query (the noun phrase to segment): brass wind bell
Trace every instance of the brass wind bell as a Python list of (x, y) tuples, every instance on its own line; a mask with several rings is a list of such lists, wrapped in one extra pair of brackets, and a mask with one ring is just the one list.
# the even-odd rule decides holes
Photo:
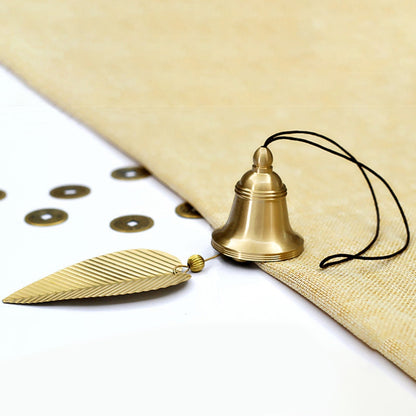
[(287, 190), (281, 179), (272, 169), (273, 157), (271, 151), (265, 147), (259, 147), (254, 154), (252, 169), (245, 173), (235, 187), (235, 197), (228, 220), (222, 228), (215, 230), (212, 234), (212, 246), (219, 252), (236, 260), (243, 261), (255, 261), (259, 262), (288, 260), (302, 254), (304, 241), (300, 235), (293, 231), (290, 225), (286, 201)]
[[(235, 198), (226, 224), (212, 233), (212, 246), (220, 253), (239, 261), (255, 261), (259, 262), (288, 260), (300, 255), (304, 247), (304, 240), (300, 235), (293, 231), (290, 225), (286, 201), (287, 190), (279, 176), (274, 172), (272, 167), (273, 157), (267, 145), (278, 140), (290, 140), (305, 143), (319, 148), (355, 164), (360, 170), (366, 180), (372, 195), (377, 217), (377, 226), (374, 237), (365, 248), (354, 254), (339, 253), (328, 256), (321, 261), (320, 267), (324, 268), (354, 259), (365, 260), (389, 259), (403, 252), (408, 247), (410, 236), (408, 222), (398, 199), (391, 187), (379, 174), (359, 161), (336, 142), (322, 135), (306, 131), (289, 131), (275, 134), (267, 139), (264, 145), (254, 152), (252, 169), (245, 173), (235, 186)], [(205, 262), (221, 254), (205, 259), (199, 255), (193, 255), (188, 260), (187, 265), (182, 265), (175, 256), (156, 250), (138, 249), (116, 252), (83, 261), (44, 278), (16, 292), (2, 301), (6, 303), (36, 303), (67, 299), (99, 297), (144, 292), (179, 284), (190, 279), (188, 272), (199, 272), (204, 268)], [(370, 172), (387, 187), (398, 207), (406, 230), (406, 241), (401, 248), (392, 253), (381, 256), (366, 256), (362, 255), (378, 240), (380, 221), (378, 204), (372, 184), (366, 172)], [(327, 141), (342, 151), (342, 153), (305, 139), (290, 136), (295, 133), (311, 135)]]

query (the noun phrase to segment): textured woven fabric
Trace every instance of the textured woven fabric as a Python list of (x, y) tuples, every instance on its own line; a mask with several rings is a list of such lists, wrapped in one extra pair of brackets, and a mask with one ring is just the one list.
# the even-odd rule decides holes
[[(416, 3), (412, 0), (320, 1), (168, 1), (163, 2), (92, 0), (31, 1), (1, 0), (0, 5), (0, 60), (48, 98), (144, 164), (159, 178), (195, 206), (214, 227), (225, 222), (232, 200), (234, 184), (251, 165), (251, 155), (267, 136), (277, 131), (295, 128), (319, 131), (335, 138), (361, 160), (389, 179), (402, 201), (412, 226), (416, 211), (415, 148), (413, 136), (416, 125), (416, 56), (414, 52)], [(274, 167), (289, 188), (288, 203), (293, 228), (305, 237), (305, 252), (298, 258), (287, 262), (262, 264), (262, 268), (306, 297), (373, 348), (379, 351), (410, 375), (416, 378), (416, 265), (414, 244), (401, 256), (393, 260), (374, 262), (355, 261), (322, 271), (318, 266), (319, 260), (329, 254), (359, 250), (370, 240), (375, 224), (370, 195), (357, 168), (345, 161), (298, 143), (278, 143), (271, 146), (275, 159)], [(405, 235), (397, 210), (383, 187), (376, 185), (382, 207), (382, 230), (379, 243), (371, 253), (383, 254), (394, 250), (401, 245)]]

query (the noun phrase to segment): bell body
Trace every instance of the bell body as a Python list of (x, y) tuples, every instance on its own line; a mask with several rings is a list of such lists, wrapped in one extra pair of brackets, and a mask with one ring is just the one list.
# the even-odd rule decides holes
[(236, 260), (245, 261), (279, 261), (293, 258), (301, 254), (303, 250), (303, 239), (296, 233), (292, 229), (289, 222), (286, 200), (287, 191), (279, 176), (273, 171), (272, 164), (273, 158), (269, 149), (262, 147), (255, 152), (253, 160), (253, 168), (245, 174), (235, 186), (235, 197), (228, 220), (224, 226), (214, 231), (212, 235), (212, 246), (219, 252)]

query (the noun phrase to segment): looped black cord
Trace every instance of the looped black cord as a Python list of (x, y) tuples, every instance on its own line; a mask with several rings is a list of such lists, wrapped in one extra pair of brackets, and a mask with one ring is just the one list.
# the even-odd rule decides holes
[[(320, 134), (311, 131), (295, 130), (290, 131), (285, 131), (277, 133), (269, 137), (262, 146), (266, 147), (275, 141), (284, 140), (295, 141), (305, 143), (340, 157), (353, 163), (359, 168), (365, 179), (369, 187), (375, 207), (376, 215), (376, 229), (373, 238), (365, 248), (354, 254), (340, 253), (328, 256), (321, 261), (319, 265), (321, 268), (325, 268), (348, 261), (355, 259), (362, 260), (379, 260), (391, 258), (405, 251), (409, 244), (410, 240), (410, 231), (404, 211), (396, 195), (391, 187), (383, 177), (373, 170), (356, 159), (353, 155), (332, 139)], [(371, 182), (367, 175), (366, 170), (378, 178), (387, 188), (392, 196), (400, 212), (406, 231), (406, 240), (403, 246), (398, 250), (390, 254), (379, 256), (363, 256), (363, 254), (371, 248), (379, 236), (380, 226), (380, 213), (377, 199)], [(329, 142), (345, 153), (343, 154), (319, 144), (302, 138), (287, 136), (294, 134), (303, 134), (317, 137)]]

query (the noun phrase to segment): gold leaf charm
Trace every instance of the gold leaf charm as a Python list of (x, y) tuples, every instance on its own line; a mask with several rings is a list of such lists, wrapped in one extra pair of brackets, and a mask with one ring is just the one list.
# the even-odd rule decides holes
[(179, 284), (190, 279), (191, 275), (181, 271), (175, 272), (180, 264), (180, 260), (169, 254), (157, 250), (137, 249), (131, 249), (112, 253), (86, 260), (61, 270), (27, 286), (4, 299), (4, 303), (26, 304), (48, 302), (60, 300), (99, 297), (120, 295), (136, 293), (159, 289)]

